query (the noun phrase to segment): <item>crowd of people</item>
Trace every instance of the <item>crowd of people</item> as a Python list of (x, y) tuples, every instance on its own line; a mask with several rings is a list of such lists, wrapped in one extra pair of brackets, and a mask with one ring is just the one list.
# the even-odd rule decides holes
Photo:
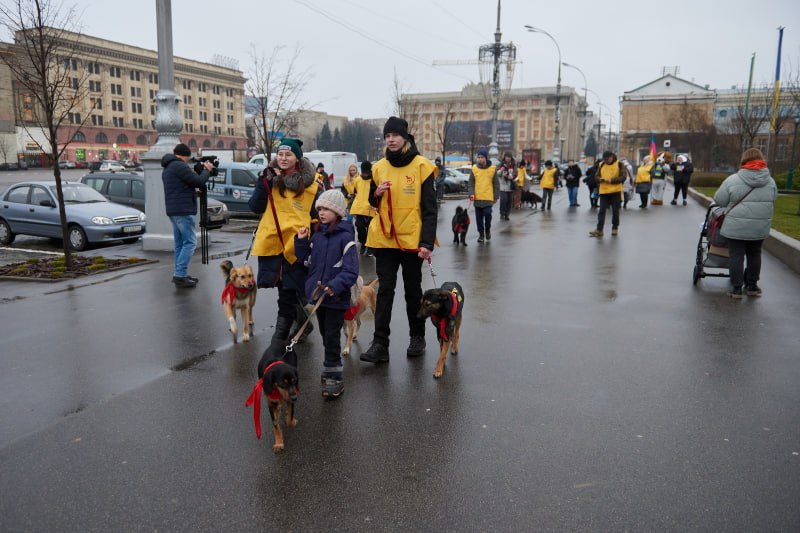
[[(435, 185), (443, 167), (439, 159), (433, 163), (421, 155), (404, 119), (390, 116), (383, 128), (384, 154), (377, 163), (351, 164), (340, 188), (325, 190), (329, 183), (322, 164), (316, 167), (303, 155), (301, 139), (282, 138), (275, 158), (262, 173), (249, 200), (250, 210), (260, 216), (251, 251), (258, 261), (257, 287), (277, 289), (277, 316), (270, 344), (257, 368), (260, 378), (269, 359), (282, 352), (301, 324), (307, 322), (306, 333), (312, 329), (306, 305), (317, 300), (317, 324), (325, 346), (320, 388), (324, 397), (335, 398), (344, 392), (340, 339), (346, 311), (351, 307), (351, 290), (359, 275), (359, 254), (374, 256), (378, 285), (373, 340), (359, 358), (374, 365), (389, 361), (390, 325), (399, 271), (402, 275), (408, 331), (407, 358), (425, 354), (425, 321), (417, 316), (422, 294), (422, 264), (431, 257), (436, 239), (439, 196)], [(562, 169), (546, 160), (540, 179), (542, 210), (551, 211), (554, 192), (564, 180), (571, 208), (577, 207), (581, 178), (589, 191), (590, 209), (597, 209), (597, 223), (590, 236), (603, 238), (607, 210), (611, 208), (611, 235), (619, 235), (620, 211), (638, 193), (642, 209), (663, 203), (664, 181), (671, 174), (676, 184), (672, 204), (685, 200), (693, 169), (686, 156), (678, 156), (674, 165), (668, 153), (645, 157), (635, 172), (630, 163), (608, 150), (584, 173), (573, 159)], [(760, 295), (759, 281), (761, 246), (768, 233), (777, 189), (760, 151), (751, 148), (742, 155), (740, 170), (724, 181), (713, 200), (730, 212), (721, 233), (730, 241), (731, 297)], [(187, 273), (195, 242), (196, 189), (209, 180), (209, 162), (198, 173), (188, 165), (191, 154), (187, 146), (180, 144), (162, 160), (166, 209), (174, 229), (175, 265), (173, 281), (177, 287), (194, 287), (198, 281)], [(517, 163), (508, 151), (496, 166), (485, 149), (479, 149), (470, 173), (467, 192), (474, 209), (479, 244), (492, 239), (493, 205), (499, 201), (500, 220), (510, 220), (511, 209), (520, 207), (521, 192), (531, 187), (524, 160)], [(463, 221), (458, 223), (458, 231), (466, 232)], [(466, 244), (463, 234), (453, 242)]]

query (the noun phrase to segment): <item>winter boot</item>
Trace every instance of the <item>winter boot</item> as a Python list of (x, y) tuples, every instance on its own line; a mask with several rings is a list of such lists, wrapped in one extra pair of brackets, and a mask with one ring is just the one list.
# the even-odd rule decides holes
[[(308, 318), (308, 314), (304, 306), (298, 304), (296, 307), (296, 326), (289, 335), (289, 338), (294, 338), (302, 325)], [(303, 332), (302, 336), (297, 340), (298, 344), (303, 342), (309, 335), (314, 330), (312, 321), (309, 320)]]
[(463, 246), (467, 246), (466, 237), (466, 232), (462, 232), (460, 235), (461, 240), (461, 244), (463, 244)]
[(477, 240), (477, 242), (481, 243), (485, 241), (485, 233), (483, 232), (479, 232), (479, 236)]
[(487, 227), (485, 230), (485, 240), (487, 241), (491, 240), (491, 235), (490, 228)]
[(274, 331), (272, 336), (272, 340), (275, 341), (286, 342), (289, 338), (289, 331), (292, 324), (292, 320), (287, 317), (278, 315)]

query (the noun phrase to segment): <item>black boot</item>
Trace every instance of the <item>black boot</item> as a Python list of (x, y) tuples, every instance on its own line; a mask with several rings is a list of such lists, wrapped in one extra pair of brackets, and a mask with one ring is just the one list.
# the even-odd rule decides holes
[(293, 321), (290, 318), (283, 316), (278, 315), (275, 327), (272, 338), (272, 341), (287, 343), (286, 341), (289, 339), (289, 331)]
[[(296, 326), (289, 335), (290, 339), (296, 335), (303, 323), (307, 320), (308, 316), (304, 306), (298, 304), (296, 307)], [(304, 341), (308, 336), (314, 330), (312, 321), (310, 319), (304, 330), (302, 335), (297, 342), (298, 344)]]
[(490, 228), (487, 227), (485, 231), (485, 240), (487, 241), (491, 240), (491, 237)]
[(477, 242), (481, 243), (484, 242), (485, 238), (485, 233), (483, 232), (479, 232), (479, 236), (477, 240)]

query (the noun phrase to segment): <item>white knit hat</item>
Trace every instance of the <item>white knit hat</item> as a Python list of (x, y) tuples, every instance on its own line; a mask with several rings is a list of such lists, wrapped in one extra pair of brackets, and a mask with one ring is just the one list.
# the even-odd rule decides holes
[(344, 196), (338, 189), (331, 189), (323, 192), (316, 201), (316, 208), (322, 207), (332, 211), (337, 214), (340, 218), (344, 218), (346, 215), (346, 205)]

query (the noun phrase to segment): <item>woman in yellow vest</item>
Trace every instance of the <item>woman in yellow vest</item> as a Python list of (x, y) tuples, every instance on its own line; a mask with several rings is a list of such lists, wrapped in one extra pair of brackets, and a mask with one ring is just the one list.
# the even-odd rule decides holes
[(492, 207), (499, 197), (499, 180), (495, 166), (489, 164), (488, 153), (486, 149), (480, 149), (477, 153), (476, 162), (471, 171), (468, 185), (469, 197), (473, 202), (476, 215), (476, 226), (479, 234), (477, 242), (483, 242), (491, 239)]
[(552, 160), (547, 160), (545, 163), (545, 169), (542, 173), (540, 181), (540, 185), (542, 190), (542, 209), (551, 210), (552, 199), (558, 177), (559, 169), (553, 165)]
[(344, 176), (341, 187), (341, 191), (346, 201), (346, 207), (349, 211), (355, 194), (355, 186), (358, 175), (358, 168), (355, 163), (348, 166), (348, 173)]
[(526, 176), (525, 161), (521, 158), (518, 165), (517, 172), (516, 188), (513, 192), (512, 197), (512, 208), (516, 210), (521, 209), (521, 201), (523, 189), (526, 184)]
[(357, 232), (358, 240), (361, 246), (360, 251), (361, 255), (367, 254), (367, 248), (366, 244), (369, 224), (374, 214), (374, 209), (370, 204), (369, 199), (372, 180), (372, 164), (369, 160), (361, 162), (361, 175), (354, 180), (354, 197), (350, 209), (350, 214), (355, 217), (355, 227)]
[(372, 167), (373, 178), (371, 187), (370, 202), (378, 210), (371, 222), (367, 238), (367, 245), (375, 255), (377, 276), (379, 281), (375, 319), (375, 330), (372, 345), (359, 357), (364, 362), (377, 363), (389, 361), (390, 324), (398, 270), (401, 266), (410, 338), (410, 343), (406, 352), (407, 357), (422, 356), (425, 351), (425, 320), (417, 317), (422, 294), (422, 261), (429, 259), (436, 239), (437, 203), (435, 187), (436, 167), (418, 152), (413, 136), (408, 131), (408, 124), (404, 119), (392, 116), (384, 125), (383, 134), (386, 147), (384, 157)]
[(643, 158), (641, 164), (637, 170), (637, 173), (635, 179), (635, 191), (640, 195), (640, 209), (646, 209), (648, 202), (648, 196), (650, 192), (652, 179), (651, 174), (653, 163), (649, 155)]
[(599, 208), (597, 225), (596, 229), (590, 232), (590, 236), (599, 238), (603, 237), (603, 230), (607, 207), (612, 206), (612, 235), (616, 236), (618, 232), (621, 197), (624, 182), (627, 177), (627, 170), (617, 159), (616, 155), (610, 151), (604, 151), (603, 160), (599, 165), (596, 175), (599, 191)]
[[(249, 201), (249, 208), (255, 213), (261, 215), (253, 244), (252, 255), (258, 257), (257, 287), (262, 288), (278, 288), (278, 314), (272, 341), (282, 349), (286, 342), (293, 321), (305, 321), (303, 308), (305, 287), (306, 269), (296, 258), (294, 250), (294, 237), (300, 227), (309, 227), (316, 216), (314, 206), (316, 198), (321, 191), (314, 177), (314, 167), (312, 162), (303, 156), (300, 139), (283, 138), (279, 145), (275, 162), (264, 170)], [(263, 370), (260, 363), (259, 376)]]

